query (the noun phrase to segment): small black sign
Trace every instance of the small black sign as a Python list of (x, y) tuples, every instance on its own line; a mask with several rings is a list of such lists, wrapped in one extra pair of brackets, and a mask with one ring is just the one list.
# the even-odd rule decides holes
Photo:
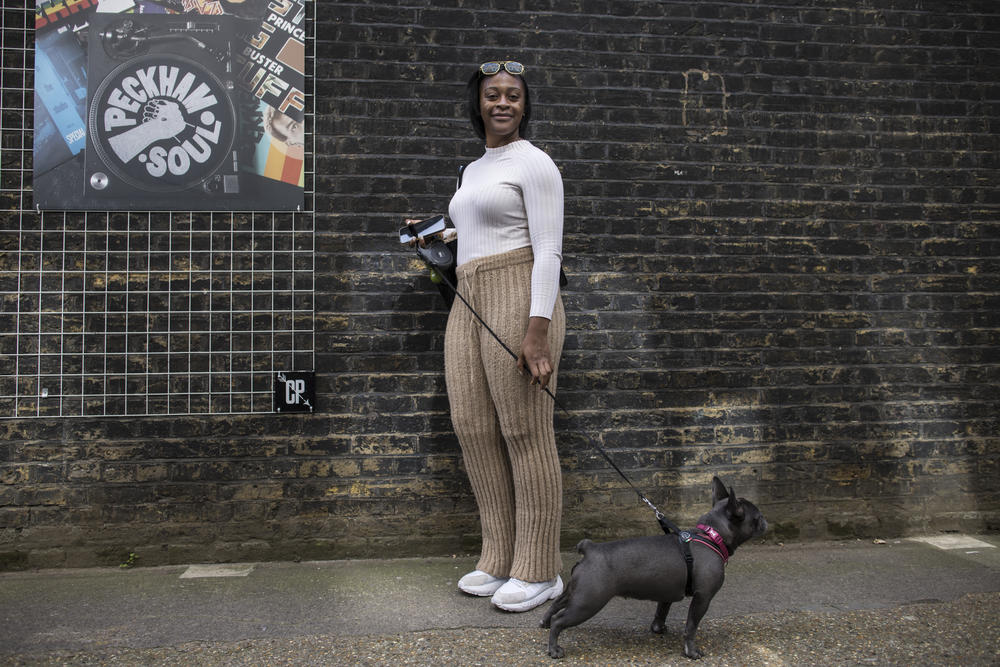
[(300, 371), (296, 372), (284, 371), (276, 372), (274, 402), (276, 412), (314, 412), (315, 400), (315, 371)]

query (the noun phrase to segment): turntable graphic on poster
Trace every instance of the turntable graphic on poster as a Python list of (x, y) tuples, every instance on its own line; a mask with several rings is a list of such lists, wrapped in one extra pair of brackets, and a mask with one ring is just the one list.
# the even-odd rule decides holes
[[(125, 210), (302, 210), (304, 175), (304, 0), (238, 3), (243, 11), (259, 5), (260, 16), (208, 15), (220, 2), (169, 2), (157, 3), (164, 13), (89, 14), (86, 29), (86, 103), (83, 113), (67, 114), (64, 107), (71, 92), (80, 98), (80, 78), (63, 85), (42, 39), (37, 44), (43, 76), (36, 88), (36, 107), (65, 110), (48, 118), (56, 126), (46, 145), (35, 140), (35, 204), (40, 209)], [(64, 148), (50, 138), (56, 134), (75, 137), (76, 145)], [(63, 132), (64, 117), (73, 120), (71, 133)]]

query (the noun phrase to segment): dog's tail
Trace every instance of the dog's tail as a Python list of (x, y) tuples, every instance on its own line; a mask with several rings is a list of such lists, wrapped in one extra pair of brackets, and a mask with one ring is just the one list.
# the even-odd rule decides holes
[(593, 543), (590, 539), (583, 539), (577, 544), (576, 548), (577, 552), (585, 556), (587, 551)]

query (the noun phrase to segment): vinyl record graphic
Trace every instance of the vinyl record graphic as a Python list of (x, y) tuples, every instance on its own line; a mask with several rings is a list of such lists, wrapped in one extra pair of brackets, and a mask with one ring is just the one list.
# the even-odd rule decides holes
[(207, 181), (227, 163), (234, 160), (232, 153), (237, 130), (236, 112), (228, 90), (215, 74), (194, 60), (170, 53), (150, 53), (130, 59), (113, 69), (100, 83), (92, 97), (88, 117), (88, 149), (93, 149), (108, 174), (95, 169), (87, 178), (88, 187), (99, 192), (117, 179), (145, 192), (171, 192), (191, 189)]

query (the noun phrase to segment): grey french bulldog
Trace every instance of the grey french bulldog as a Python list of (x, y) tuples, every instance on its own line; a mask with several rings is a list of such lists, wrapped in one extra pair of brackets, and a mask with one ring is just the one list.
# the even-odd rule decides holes
[(767, 522), (756, 506), (743, 498), (737, 498), (731, 487), (727, 489), (718, 477), (712, 477), (712, 509), (698, 520), (698, 530), (690, 532), (690, 549), (693, 559), (690, 581), (681, 543), (677, 535), (659, 535), (596, 543), (584, 538), (576, 547), (583, 557), (574, 567), (566, 589), (552, 604), (541, 622), (541, 627), (550, 628), (547, 653), (553, 658), (563, 658), (564, 650), (557, 644), (559, 635), (564, 629), (578, 625), (596, 614), (615, 596), (657, 601), (658, 605), (651, 626), (651, 632), (663, 633), (665, 619), (672, 603), (682, 600), (689, 589), (692, 596), (683, 637), (683, 654), (689, 658), (698, 659), (704, 655), (696, 646), (695, 633), (714, 596), (722, 587), (728, 558), (740, 544), (767, 531)]

